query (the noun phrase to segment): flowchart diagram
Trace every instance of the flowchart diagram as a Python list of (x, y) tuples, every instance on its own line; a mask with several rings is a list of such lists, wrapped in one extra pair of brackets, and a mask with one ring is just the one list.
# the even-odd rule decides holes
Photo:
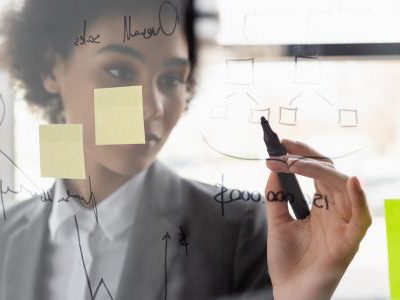
[[(230, 157), (249, 160), (265, 159), (265, 149), (261, 142), (258, 146), (260, 117), (263, 116), (268, 120), (272, 119), (281, 125), (291, 127), (311, 122), (309, 118), (318, 117), (327, 123), (332, 122), (332, 126), (340, 128), (356, 128), (359, 124), (359, 114), (356, 107), (347, 106), (343, 107), (333, 99), (325, 95), (320, 86), (323, 80), (322, 60), (315, 56), (298, 56), (293, 58), (294, 67), (290, 83), (300, 90), (284, 104), (279, 106), (269, 105), (257, 96), (253, 95), (253, 88), (256, 84), (255, 67), (255, 58), (225, 59), (225, 83), (232, 91), (210, 107), (206, 129), (202, 129), (201, 135), (206, 144), (214, 151)], [(318, 115), (316, 111), (304, 111), (311, 104), (323, 108), (319, 113), (329, 111), (329, 116), (325, 117)]]

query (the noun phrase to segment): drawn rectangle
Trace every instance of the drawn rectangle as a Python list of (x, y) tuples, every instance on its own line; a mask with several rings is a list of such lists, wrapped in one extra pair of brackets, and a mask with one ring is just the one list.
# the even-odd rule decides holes
[(251, 109), (250, 113), (249, 122), (252, 123), (261, 123), (261, 119), (262, 115), (264, 117), (269, 121), (270, 115), (270, 109), (268, 108), (264, 108), (262, 109)]
[(279, 123), (283, 125), (291, 125), (293, 126), (297, 124), (297, 108), (285, 107), (280, 107), (279, 112)]
[(342, 127), (354, 127), (358, 126), (358, 117), (357, 110), (353, 109), (339, 109), (339, 115), (338, 124)]
[(254, 83), (254, 59), (252, 58), (250, 59), (227, 59), (226, 62), (227, 82), (231, 84), (238, 85), (250, 85)]
[(391, 299), (400, 299), (400, 199), (386, 199), (385, 202), (385, 215), (386, 227), (387, 243), (388, 251), (389, 269), (389, 273), (390, 289)]
[(295, 57), (295, 70), (294, 83), (309, 84), (317, 84), (321, 82), (322, 73), (321, 69), (321, 65), (320, 61), (318, 57)]
[(143, 103), (142, 90), (141, 86), (129, 86), (125, 87), (120, 87), (96, 89), (94, 91), (95, 123), (96, 145), (102, 145), (131, 144), (145, 144), (145, 138), (143, 108)]
[(73, 179), (86, 179), (83, 146), (83, 129), (81, 124), (52, 124), (50, 125), (40, 125), (39, 128), (40, 160), (41, 176), (44, 177), (62, 178)]

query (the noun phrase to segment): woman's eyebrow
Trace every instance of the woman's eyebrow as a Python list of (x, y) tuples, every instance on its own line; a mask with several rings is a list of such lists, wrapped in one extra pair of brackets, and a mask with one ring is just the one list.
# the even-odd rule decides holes
[(134, 57), (144, 62), (146, 61), (145, 57), (137, 50), (133, 48), (121, 45), (115, 44), (110, 44), (98, 50), (97, 53), (110, 52), (115, 52), (131, 56), (132, 57)]
[(165, 66), (189, 66), (190, 64), (189, 60), (185, 58), (172, 58), (165, 62)]

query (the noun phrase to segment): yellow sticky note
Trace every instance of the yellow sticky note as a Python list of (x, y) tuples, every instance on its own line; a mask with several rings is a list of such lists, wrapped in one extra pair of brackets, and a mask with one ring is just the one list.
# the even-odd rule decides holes
[(86, 179), (83, 146), (83, 129), (81, 124), (52, 124), (50, 125), (40, 125), (39, 129), (40, 147), (40, 158), (41, 176), (44, 177), (64, 178), (73, 179)]
[(142, 90), (141, 86), (129, 86), (127, 87), (120, 87), (96, 89), (94, 91), (95, 125), (96, 145), (134, 144), (145, 144), (145, 137), (143, 113), (143, 103)]
[(387, 237), (388, 250), (389, 268), (390, 292), (392, 300), (400, 300), (400, 200), (389, 199), (385, 201), (386, 231)]

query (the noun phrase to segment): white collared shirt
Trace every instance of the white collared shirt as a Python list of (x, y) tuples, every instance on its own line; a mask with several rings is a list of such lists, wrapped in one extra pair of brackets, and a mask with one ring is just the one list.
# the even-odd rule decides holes
[[(108, 197), (97, 205), (98, 224), (93, 210), (84, 207), (78, 203), (79, 200), (72, 199), (67, 202), (58, 200), (67, 197), (67, 193), (63, 180), (57, 180), (55, 185), (52, 209), (49, 219), (49, 245), (45, 254), (47, 267), (44, 276), (44, 288), (48, 300), (89, 300), (94, 293), (102, 278), (106, 284), (99, 287), (95, 300), (110, 300), (105, 285), (114, 299), (116, 295), (129, 239), (129, 229), (133, 224), (139, 200), (143, 191), (145, 170), (133, 177)], [(85, 267), (82, 261), (74, 215), (76, 216), (79, 230), (80, 241)], [(89, 291), (89, 279), (92, 292)]]

